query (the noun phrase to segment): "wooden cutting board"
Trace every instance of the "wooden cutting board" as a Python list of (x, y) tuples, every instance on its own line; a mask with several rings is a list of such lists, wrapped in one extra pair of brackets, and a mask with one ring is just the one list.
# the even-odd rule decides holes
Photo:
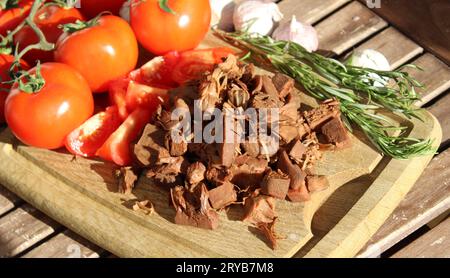
[[(239, 221), (240, 211), (236, 209), (221, 213), (221, 225), (217, 231), (207, 231), (173, 224), (174, 211), (169, 206), (168, 192), (153, 186), (143, 177), (132, 195), (118, 195), (114, 174), (115, 166), (107, 163), (77, 158), (66, 153), (41, 150), (21, 145), (6, 129), (0, 136), (0, 183), (63, 225), (116, 255), (123, 257), (314, 257), (350, 257), (355, 255), (383, 223), (416, 181), (432, 156), (403, 161), (382, 158), (358, 133), (353, 138), (353, 148), (338, 152), (327, 153), (317, 169), (319, 173), (328, 176), (331, 186), (328, 190), (314, 194), (311, 201), (305, 204), (294, 204), (282, 201), (276, 202), (279, 221), (275, 231), (283, 237), (276, 251), (272, 251), (255, 229)], [(298, 5), (298, 0), (283, 0), (278, 4), (288, 20), (293, 13), (304, 22), (316, 24), (322, 47), (340, 55), (373, 34), (386, 27), (387, 23), (357, 2), (346, 0), (307, 0)], [(422, 51), (389, 27), (373, 40), (374, 46), (384, 52), (396, 68)], [(435, 118), (425, 110), (422, 114), (423, 121), (406, 121), (396, 116), (392, 116), (410, 127), (411, 136), (434, 139), (437, 147), (441, 139), (441, 129)], [(150, 216), (129, 209), (136, 199), (149, 199), (154, 203), (157, 214)], [(209, 36), (202, 47), (222, 44)], [(314, 99), (302, 94), (303, 101), (311, 105), (315, 103)], [(386, 42), (389, 37), (402, 46), (397, 48)], [(312, 237), (323, 232), (318, 241), (311, 245)], [(310, 226), (314, 218), (316, 228), (313, 232)], [(338, 8), (338, 10), (323, 21), (320, 20)], [(334, 223), (329, 219), (340, 219)], [(437, 90), (428, 88), (431, 93)]]
[[(346, 183), (356, 187), (366, 183), (371, 183), (368, 189), (329, 234), (336, 234), (332, 237), (325, 237), (304, 256), (354, 256), (384, 221), (409, 190), (430, 160), (431, 156), (402, 161), (385, 159), (381, 165), (382, 156), (358, 133), (352, 136), (353, 147), (337, 152), (327, 152), (317, 168), (318, 174), (327, 176), (331, 184), (328, 190), (313, 194), (310, 202), (298, 204), (277, 200), (276, 208), (279, 219), (275, 231), (284, 238), (279, 241), (279, 247), (274, 251), (269, 247), (261, 234), (254, 228), (241, 221), (243, 211), (237, 207), (221, 213), (220, 227), (214, 231), (176, 225), (173, 223), (174, 211), (169, 204), (169, 195), (166, 189), (155, 186), (144, 177), (140, 179), (132, 195), (118, 194), (114, 172), (118, 167), (108, 163), (75, 157), (62, 151), (58, 152), (39, 149), (21, 145), (8, 129), (0, 135), (0, 182), (31, 204), (65, 226), (118, 256), (125, 257), (292, 257), (312, 238), (311, 223), (315, 213), (336, 190)], [(411, 127), (411, 136), (433, 139), (437, 147), (441, 139), (441, 129), (435, 118), (426, 111), (421, 111), (422, 120), (407, 121), (395, 115), (391, 117)], [(131, 209), (134, 201), (149, 199), (155, 205), (156, 214), (149, 216)], [(314, 99), (299, 92), (304, 103), (311, 106), (317, 105)], [(343, 192), (339, 198), (352, 197)], [(213, 39), (205, 44), (212, 45)]]

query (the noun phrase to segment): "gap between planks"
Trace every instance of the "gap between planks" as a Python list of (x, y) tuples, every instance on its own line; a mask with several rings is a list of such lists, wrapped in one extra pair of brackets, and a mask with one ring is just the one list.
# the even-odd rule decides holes
[(34, 245), (45, 239), (61, 229), (61, 225), (59, 224), (28, 204), (24, 204), (9, 213), (0, 219), (0, 257), (13, 257), (18, 255), (32, 247)]
[(423, 235), (393, 255), (392, 258), (450, 258), (450, 218), (447, 219), (434, 228)]

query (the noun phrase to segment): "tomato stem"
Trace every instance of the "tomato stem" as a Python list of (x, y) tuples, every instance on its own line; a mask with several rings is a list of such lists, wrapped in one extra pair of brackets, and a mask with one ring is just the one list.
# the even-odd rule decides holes
[[(43, 0), (35, 0), (32, 6), (29, 14), (25, 20), (11, 32), (9, 32), (6, 38), (2, 38), (2, 44), (0, 47), (3, 47), (3, 43), (7, 41), (12, 41), (14, 35), (26, 25), (28, 25), (35, 33), (39, 39), (39, 42), (28, 46), (18, 53), (18, 44), (16, 47), (14, 61), (10, 68), (10, 76), (13, 77), (13, 82), (18, 82), (20, 89), (28, 93), (35, 93), (41, 90), (45, 83), (45, 82), (40, 73), (40, 63), (37, 64), (36, 74), (31, 75), (20, 67), (20, 62), (23, 56), (28, 52), (35, 49), (46, 51), (50, 51), (54, 49), (55, 45), (48, 42), (44, 34), (36, 24), (34, 18), (37, 12), (42, 5)], [(23, 80), (26, 80), (25, 84)]]
[(57, 27), (63, 30), (63, 31), (68, 33), (70, 34), (88, 28), (98, 25), (100, 17), (106, 14), (109, 14), (109, 12), (102, 12), (94, 18), (88, 21), (84, 21), (78, 20), (77, 19), (75, 23), (72, 23), (62, 24)]
[(176, 12), (171, 9), (168, 5), (168, 1), (170, 0), (159, 0), (158, 3), (160, 8), (164, 11), (171, 14), (176, 15)]
[(0, 0), (0, 8), (3, 10), (8, 10), (13, 8), (17, 8), (19, 0)]

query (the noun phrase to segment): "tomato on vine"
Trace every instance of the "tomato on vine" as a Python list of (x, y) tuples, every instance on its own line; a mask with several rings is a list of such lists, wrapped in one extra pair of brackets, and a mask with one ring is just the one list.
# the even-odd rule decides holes
[(27, 16), (30, 11), (33, 1), (34, 0), (20, 0), (22, 1), (14, 0), (0, 0), (0, 35), (5, 36), (7, 33), (7, 31), (10, 31), (17, 27)]
[(93, 114), (94, 108), (93, 96), (86, 81), (77, 71), (67, 65), (56, 63), (45, 63), (30, 70), (27, 75), (14, 84), (6, 100), (5, 107), (5, 113), (6, 121), (14, 135), (24, 143), (36, 147), (51, 149), (55, 149), (63, 146), (67, 135), (82, 124)]
[[(14, 61), (14, 56), (5, 54), (0, 54), (0, 110), (0, 124), (4, 123), (5, 121), (4, 112), (4, 108), (5, 102), (11, 88), (11, 84), (7, 83), (4, 83), (11, 80), (11, 78), (9, 74), (9, 70), (11, 66)], [(28, 69), (28, 65), (24, 61), (20, 61), (20, 65), (22, 69)]]
[(132, 0), (130, 13), (131, 25), (139, 42), (148, 50), (153, 53), (158, 55), (173, 51), (181, 51), (193, 49), (202, 41), (209, 28), (211, 17), (211, 10), (209, 0), (148, 0), (144, 1), (138, 0)]
[[(68, 6), (61, 6), (60, 4), (50, 3), (45, 5), (39, 9), (34, 17), (34, 21), (39, 29), (41, 30), (49, 43), (56, 43), (58, 39), (62, 34), (64, 32), (58, 27), (62, 24), (72, 23), (78, 20), (83, 20), (83, 17), (78, 9)], [(30, 26), (24, 26), (14, 37), (14, 44), (19, 44), (19, 50), (22, 50), (28, 46), (40, 42), (38, 37)], [(44, 51), (35, 49), (25, 53), (24, 59), (31, 64), (35, 64), (38, 59), (42, 62), (49, 62), (53, 60), (53, 51)]]
[(56, 46), (55, 57), (55, 61), (69, 65), (80, 72), (84, 76), (93, 92), (107, 92), (109, 83), (118, 78), (125, 76), (136, 67), (138, 59), (138, 45), (133, 31), (126, 21), (117, 16), (105, 15), (93, 19), (87, 22), (78, 22), (75, 24), (68, 24), (64, 25), (65, 32), (59, 39)]

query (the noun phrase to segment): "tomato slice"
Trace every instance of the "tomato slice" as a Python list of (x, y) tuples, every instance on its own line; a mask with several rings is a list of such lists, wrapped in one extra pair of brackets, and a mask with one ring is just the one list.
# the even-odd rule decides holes
[(126, 95), (126, 104), (128, 111), (134, 111), (136, 108), (141, 107), (145, 108), (152, 113), (158, 108), (158, 106), (168, 100), (168, 90), (162, 89), (140, 84), (130, 80), (128, 87)]
[(131, 79), (122, 78), (124, 79), (118, 79), (110, 83), (109, 90), (109, 96), (111, 105), (116, 105), (121, 119), (124, 120), (128, 117), (129, 113), (128, 114), (126, 99), (127, 91), (130, 80)]
[(140, 68), (130, 73), (129, 76), (130, 79), (139, 83), (155, 87), (169, 89), (178, 87), (178, 84), (172, 80), (171, 74), (172, 70), (179, 60), (179, 53), (175, 51), (169, 53), (164, 56), (159, 56), (154, 58), (145, 64)]
[(126, 166), (132, 164), (132, 157), (130, 149), (131, 145), (137, 138), (145, 126), (150, 120), (151, 116), (151, 112), (147, 109), (139, 107), (133, 111), (114, 133), (110, 136), (97, 152), (97, 155), (104, 160), (113, 162), (120, 166)]
[(66, 137), (65, 144), (67, 150), (73, 154), (85, 157), (94, 157), (97, 151), (105, 142), (109, 137), (121, 124), (121, 120), (119, 116), (117, 106), (110, 106), (103, 112), (101, 112), (93, 116), (83, 124), (72, 132)]
[(224, 47), (208, 49), (186, 51), (181, 53), (178, 63), (174, 67), (172, 71), (172, 80), (176, 82), (180, 85), (192, 80), (199, 78), (204, 73), (213, 69), (215, 64), (221, 63), (223, 58), (225, 58), (230, 54), (235, 53), (231, 49)]

